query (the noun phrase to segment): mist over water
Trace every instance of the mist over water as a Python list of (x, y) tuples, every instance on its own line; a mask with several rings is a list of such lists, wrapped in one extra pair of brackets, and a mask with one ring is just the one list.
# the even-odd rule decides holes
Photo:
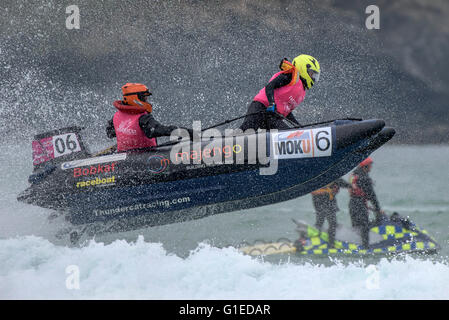
[[(193, 1), (119, 1), (95, 2), (83, 0), (77, 1), (81, 15), (80, 30), (68, 30), (65, 25), (65, 4), (54, 0), (2, 1), (0, 13), (0, 127), (1, 139), (24, 139), (35, 133), (67, 125), (82, 124), (89, 128), (89, 135), (104, 140), (104, 121), (113, 115), (112, 101), (120, 98), (120, 87), (127, 82), (143, 82), (151, 88), (155, 115), (161, 122), (190, 126), (194, 120), (201, 120), (206, 125), (243, 115), (252, 99), (278, 69), (279, 61), (285, 57), (291, 59), (303, 52), (316, 56), (322, 67), (320, 83), (307, 93), (305, 101), (294, 113), (302, 124), (342, 117), (383, 118), (390, 125), (401, 129), (395, 139), (404, 142), (447, 142), (449, 115), (447, 111), (448, 67), (444, 52), (448, 52), (447, 40), (449, 7), (445, 1), (435, 1), (427, 5), (394, 5), (386, 1), (377, 1), (384, 10), (381, 30), (367, 30), (364, 22), (366, 15), (360, 1), (274, 1), (267, 3), (240, 1), (210, 1), (206, 4)], [(420, 135), (412, 135), (408, 130), (419, 130)], [(416, 13), (424, 13), (426, 18), (418, 18)]]

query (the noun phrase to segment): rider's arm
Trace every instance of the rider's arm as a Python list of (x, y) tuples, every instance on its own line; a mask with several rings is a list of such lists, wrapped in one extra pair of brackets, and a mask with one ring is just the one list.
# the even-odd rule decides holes
[(275, 103), (274, 94), (274, 90), (289, 84), (290, 83), (292, 79), (292, 75), (291, 73), (287, 74), (282, 73), (277, 76), (277, 77), (273, 79), (265, 86), (265, 90), (269, 105), (271, 105)]
[(349, 188), (347, 189), (351, 188), (351, 184), (345, 181), (344, 179), (340, 178), (334, 181), (334, 183), (335, 183), (341, 188)]
[(107, 137), (109, 138), (113, 138), (116, 137), (116, 134), (112, 118), (111, 120), (108, 121), (108, 124), (106, 128)]
[(378, 200), (373, 187), (373, 183), (371, 179), (368, 175), (364, 176), (360, 175), (359, 178), (359, 184), (362, 188), (366, 196), (366, 199), (372, 203), (376, 212), (380, 212), (381, 210)]
[(142, 115), (139, 119), (139, 125), (140, 127), (148, 138), (154, 138), (164, 136), (170, 136), (172, 131), (178, 128), (175, 126), (165, 126), (161, 124), (156, 120), (154, 118), (151, 114), (144, 114), (146, 115)]
[(170, 136), (173, 131), (177, 129), (184, 129), (188, 131), (192, 138), (192, 129), (182, 128), (175, 126), (166, 126), (161, 124), (156, 120), (154, 118), (151, 114), (144, 114), (139, 119), (139, 125), (140, 127), (148, 138), (155, 138), (165, 136)]

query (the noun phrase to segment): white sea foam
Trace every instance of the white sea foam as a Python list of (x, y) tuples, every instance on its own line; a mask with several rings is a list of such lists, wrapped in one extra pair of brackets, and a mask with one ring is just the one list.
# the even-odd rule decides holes
[[(409, 258), (401, 261), (382, 259), (376, 266), (379, 272), (377, 286), (370, 285), (372, 275), (362, 263), (340, 264), (326, 266), (307, 263), (301, 265), (290, 263), (274, 264), (246, 256), (231, 248), (221, 249), (202, 244), (185, 259), (166, 252), (161, 244), (144, 242), (143, 236), (133, 243), (118, 240), (108, 245), (93, 242), (82, 248), (59, 247), (39, 237), (29, 236), (0, 241), (0, 298), (5, 299), (106, 299), (284, 299), (449, 299), (449, 264)], [(72, 264), (79, 268), (80, 288), (69, 290), (66, 286), (66, 268)]]

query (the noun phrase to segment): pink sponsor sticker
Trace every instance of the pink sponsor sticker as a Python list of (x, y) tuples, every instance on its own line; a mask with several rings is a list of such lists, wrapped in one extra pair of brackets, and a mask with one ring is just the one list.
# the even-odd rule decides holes
[(33, 165), (37, 165), (44, 162), (54, 159), (54, 149), (52, 139), (52, 137), (48, 137), (37, 141), (33, 141), (32, 143), (32, 147)]

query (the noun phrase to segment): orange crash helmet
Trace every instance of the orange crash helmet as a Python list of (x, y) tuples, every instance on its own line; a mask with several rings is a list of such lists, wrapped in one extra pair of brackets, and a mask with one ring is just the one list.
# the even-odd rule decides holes
[(152, 112), (152, 106), (147, 100), (147, 96), (153, 95), (149, 91), (148, 87), (143, 84), (137, 83), (127, 83), (122, 87), (123, 97), (123, 102), (128, 105), (136, 107), (139, 109), (142, 109), (142, 111)]

